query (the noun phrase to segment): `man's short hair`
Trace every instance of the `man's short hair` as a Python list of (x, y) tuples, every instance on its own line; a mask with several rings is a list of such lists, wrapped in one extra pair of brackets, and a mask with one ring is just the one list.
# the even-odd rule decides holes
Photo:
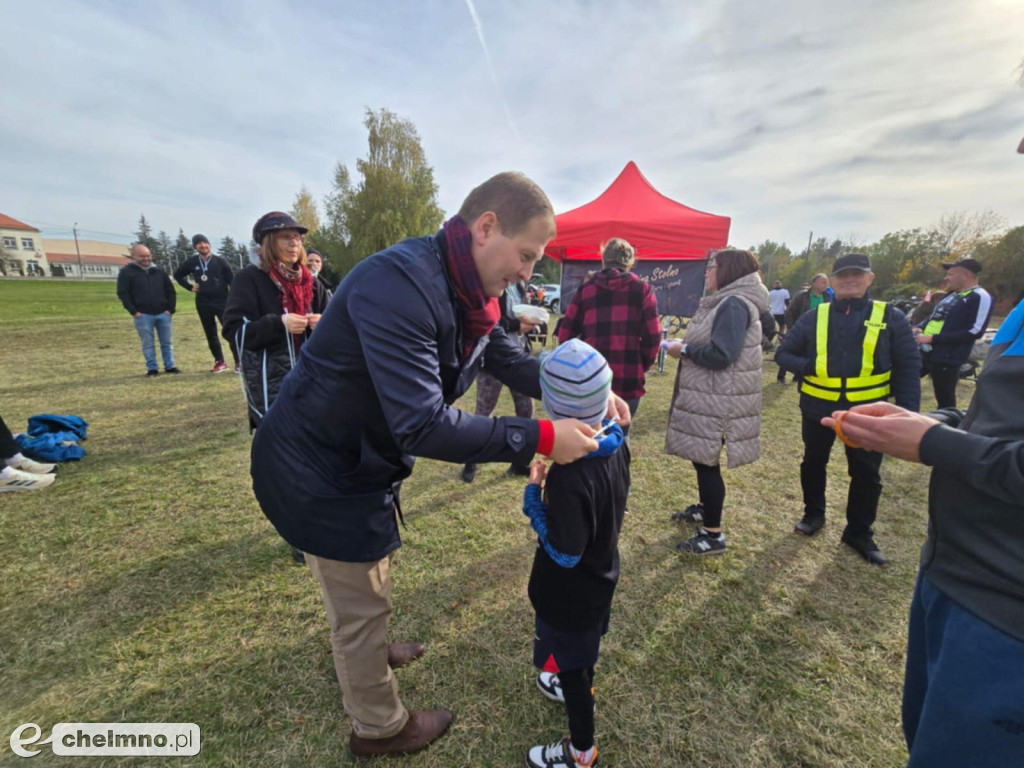
[(469, 227), (484, 213), (490, 211), (496, 214), (502, 234), (509, 238), (521, 232), (535, 217), (542, 215), (554, 218), (554, 211), (549, 199), (537, 184), (520, 172), (502, 172), (492, 177), (472, 190), (461, 205), (458, 215)]
[(812, 284), (820, 279), (829, 280), (829, 276), (824, 273), (816, 273), (812, 278), (810, 282)]

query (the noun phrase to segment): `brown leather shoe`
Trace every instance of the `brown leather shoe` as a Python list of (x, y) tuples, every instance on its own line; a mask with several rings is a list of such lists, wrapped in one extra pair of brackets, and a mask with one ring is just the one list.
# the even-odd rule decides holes
[(397, 669), (413, 661), (422, 656), (425, 651), (425, 645), (421, 643), (408, 642), (406, 643), (393, 643), (388, 646), (388, 665), (393, 669)]
[(452, 711), (443, 709), (426, 711), (410, 711), (408, 721), (401, 731), (393, 736), (383, 739), (371, 739), (359, 737), (353, 732), (350, 737), (350, 749), (353, 755), (360, 758), (391, 754), (401, 754), (415, 752), (423, 749), (443, 734), (452, 723), (454, 715)]

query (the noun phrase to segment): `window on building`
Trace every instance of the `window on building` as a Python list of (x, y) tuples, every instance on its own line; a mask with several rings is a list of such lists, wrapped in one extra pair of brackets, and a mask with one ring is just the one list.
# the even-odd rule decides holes
[(35, 250), (33, 238), (21, 238), (21, 244), (23, 249), (31, 251)]
[(15, 237), (3, 237), (3, 247), (11, 249), (17, 249), (17, 241)]

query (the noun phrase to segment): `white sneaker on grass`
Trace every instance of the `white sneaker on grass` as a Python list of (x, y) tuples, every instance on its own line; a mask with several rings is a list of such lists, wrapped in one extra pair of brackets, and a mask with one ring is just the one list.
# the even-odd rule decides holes
[(550, 745), (541, 745), (535, 746), (528, 750), (526, 760), (527, 768), (598, 768), (596, 748), (590, 751), (590, 762), (582, 762), (574, 753), (569, 739), (565, 738), (560, 741)]
[(545, 671), (541, 671), (538, 675), (537, 680), (537, 686), (546, 697), (554, 701), (564, 703), (565, 700), (558, 674)]
[(56, 464), (50, 463), (41, 463), (33, 460), (25, 456), (20, 452), (14, 456), (5, 460), (6, 465), (20, 471), (36, 474), (45, 474), (52, 473), (56, 467)]
[(55, 481), (55, 474), (36, 474), (19, 470), (8, 466), (3, 468), (0, 472), (0, 493), (5, 492), (30, 491), (47, 487)]

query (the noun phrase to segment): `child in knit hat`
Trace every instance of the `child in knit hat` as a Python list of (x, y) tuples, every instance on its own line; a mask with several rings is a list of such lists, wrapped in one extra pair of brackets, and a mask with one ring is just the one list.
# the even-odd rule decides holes
[(596, 768), (598, 764), (594, 736), (593, 677), (602, 637), (608, 629), (612, 598), (619, 576), (618, 536), (626, 506), (630, 456), (619, 425), (603, 420), (611, 392), (612, 373), (604, 357), (585, 342), (573, 338), (542, 357), (540, 379), (543, 406), (551, 419), (575, 418), (595, 427), (606, 427), (596, 452), (573, 463), (546, 468), (543, 461), (534, 461), (524, 496), (524, 510), (539, 538), (527, 591), (535, 611), (534, 665), (541, 669), (536, 683), (547, 698), (566, 703), (570, 737), (549, 745), (534, 746), (527, 752), (527, 765), (536, 768)]

